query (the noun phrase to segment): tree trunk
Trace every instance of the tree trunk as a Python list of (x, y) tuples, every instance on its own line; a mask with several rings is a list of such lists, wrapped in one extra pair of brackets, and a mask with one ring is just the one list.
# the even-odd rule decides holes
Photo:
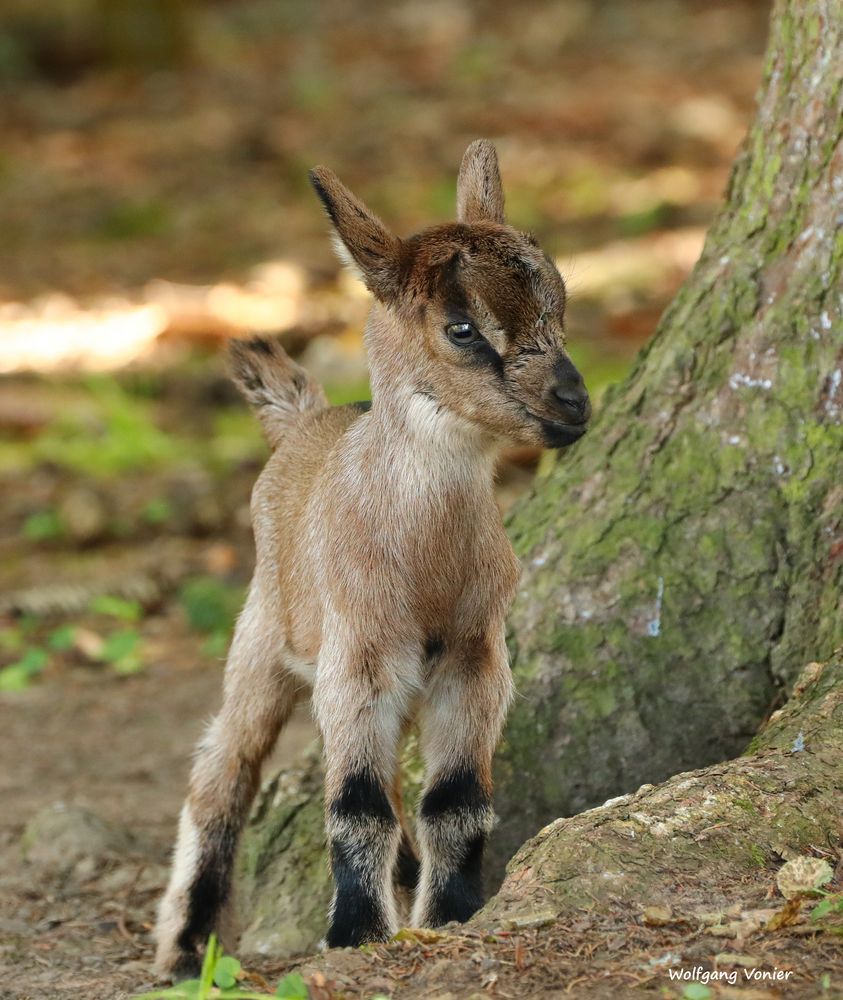
[[(508, 636), (519, 695), (511, 715), (497, 768), (496, 806), (502, 820), (490, 845), (493, 873), (520, 844), (551, 819), (581, 811), (645, 783), (733, 756), (745, 748), (763, 719), (784, 697), (802, 663), (827, 658), (843, 639), (843, 296), (843, 14), (842, 0), (779, 0), (775, 7), (759, 111), (733, 171), (725, 205), (712, 227), (701, 259), (623, 385), (608, 398), (586, 439), (560, 458), (511, 517), (509, 528), (524, 568)], [(325, 867), (314, 891), (295, 868), (300, 851), (310, 858), (323, 839), (318, 807), (285, 813), (281, 843), (298, 845), (287, 859), (265, 834), (280, 815), (265, 799), (246, 844), (251, 886), (283, 884), (287, 903), (280, 911), (248, 892), (243, 903), (261, 917), (248, 945), (275, 950), (269, 927), (298, 919), (290, 900), (328, 896)], [(318, 766), (312, 761), (304, 783), (316, 797)], [(287, 810), (298, 785), (281, 795), (277, 809)], [(317, 940), (316, 923), (303, 936)], [(734, 803), (721, 804), (734, 820)]]
[(843, 272), (843, 2), (788, 0), (775, 6), (758, 114), (732, 172), (725, 206), (711, 228), (700, 260), (623, 385), (608, 399), (592, 429), (572, 454), (563, 455), (511, 517), (510, 531), (525, 570), (510, 621), (510, 645), (519, 692), (497, 768), (496, 804), (502, 820), (493, 848), (499, 864), (542, 824), (680, 771), (740, 753), (806, 660), (827, 657), (843, 637)]

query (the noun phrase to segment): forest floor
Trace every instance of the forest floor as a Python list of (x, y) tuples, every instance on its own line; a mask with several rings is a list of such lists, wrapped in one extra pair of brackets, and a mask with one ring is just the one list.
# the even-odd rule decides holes
[[(479, 134), (506, 135), (500, 146), (512, 217), (573, 267), (570, 327), (574, 353), (594, 389), (619, 376), (692, 265), (748, 118), (759, 74), (768, 4), (651, 0), (637, 4), (370, 4), (351, 25), (340, 3), (308, 6), (251, 1), (200, 5), (199, 47), (188, 68), (142, 77), (76, 69), (67, 80), (8, 77), (14, 33), (0, 55), (2, 151), (0, 162), (0, 328), (0, 509), (0, 1000), (121, 1000), (152, 987), (150, 930), (187, 777), (191, 748), (218, 701), (224, 651), (253, 561), (247, 496), (265, 454), (255, 423), (235, 400), (216, 352), (222, 338), (252, 325), (280, 330), (340, 403), (368, 392), (358, 335), (366, 302), (331, 263), (323, 220), (302, 179), (315, 157), (332, 165), (402, 232), (451, 214), (455, 168), (464, 143)], [(760, 985), (712, 986), (714, 997), (832, 996), (821, 976), (843, 982), (839, 948), (794, 926), (760, 941), (717, 943), (692, 924), (648, 925), (628, 910), (592, 915), (584, 913), (560, 922), (493, 934), (457, 931), (432, 942), (409, 941), (327, 956), (303, 967), (314, 998), (388, 996), (418, 998), (686, 995), (664, 970), (733, 950), (794, 973), (790, 986)], [(538, 455), (513, 454), (502, 472), (503, 505), (528, 487)], [(314, 734), (303, 713), (283, 736), (271, 766), (291, 758)], [(294, 964), (253, 957), (245, 967), (272, 984)], [(744, 908), (762, 907), (769, 882), (760, 877), (734, 897)], [(135, 321), (152, 324), (115, 354)], [(128, 362), (118, 374), (89, 373)]]

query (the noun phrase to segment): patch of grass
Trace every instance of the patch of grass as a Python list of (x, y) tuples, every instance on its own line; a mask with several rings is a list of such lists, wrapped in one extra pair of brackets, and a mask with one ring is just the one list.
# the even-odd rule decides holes
[(150, 469), (190, 455), (189, 444), (156, 427), (150, 402), (133, 397), (114, 380), (107, 377), (94, 377), (86, 380), (85, 386), (93, 407), (93, 413), (83, 414), (71, 412), (52, 423), (29, 447), (32, 458), (83, 474), (100, 477)]
[(111, 240), (120, 240), (165, 235), (172, 227), (171, 214), (166, 204), (156, 200), (122, 201), (108, 208), (97, 220), (96, 231), (98, 235)]

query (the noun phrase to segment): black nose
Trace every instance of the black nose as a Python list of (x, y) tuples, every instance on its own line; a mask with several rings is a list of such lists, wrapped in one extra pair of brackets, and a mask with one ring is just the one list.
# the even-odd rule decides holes
[(551, 388), (551, 402), (555, 409), (566, 419), (574, 423), (584, 423), (589, 419), (591, 412), (589, 395), (578, 372), (567, 374)]

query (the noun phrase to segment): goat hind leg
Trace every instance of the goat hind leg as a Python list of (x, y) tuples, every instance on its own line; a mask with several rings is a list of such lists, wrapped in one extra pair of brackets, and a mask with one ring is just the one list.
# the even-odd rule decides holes
[(212, 930), (223, 936), (230, 908), (231, 882), (238, 840), (259, 783), (261, 764), (271, 751), (297, 700), (297, 679), (282, 666), (280, 636), (260, 627), (255, 601), (249, 600), (236, 632), (226, 670), (222, 709), (200, 741), (190, 780), (189, 793), (181, 813), (170, 882), (159, 908), (155, 935), (157, 942), (156, 969), (161, 976), (178, 978), (195, 975), (201, 965), (201, 949)]

